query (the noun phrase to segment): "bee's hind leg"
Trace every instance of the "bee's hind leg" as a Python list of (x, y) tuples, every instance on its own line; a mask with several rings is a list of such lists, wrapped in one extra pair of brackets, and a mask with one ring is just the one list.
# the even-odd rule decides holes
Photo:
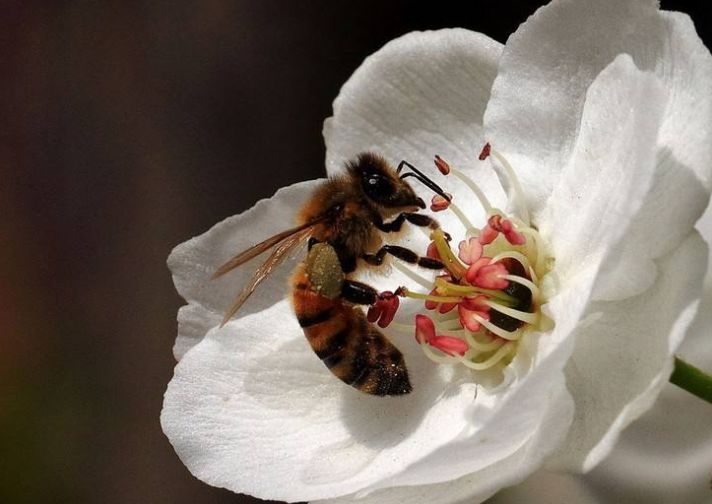
[(384, 245), (374, 254), (365, 254), (361, 257), (369, 264), (377, 266), (382, 264), (387, 253), (409, 264), (416, 264), (424, 268), (436, 270), (443, 269), (445, 266), (440, 260), (428, 257), (424, 257), (420, 256), (411, 250), (404, 247), (392, 245)]

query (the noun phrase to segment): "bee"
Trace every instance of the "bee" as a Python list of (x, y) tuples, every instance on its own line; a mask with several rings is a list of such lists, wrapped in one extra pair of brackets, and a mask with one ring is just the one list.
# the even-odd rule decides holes
[(394, 294), (388, 292), (380, 293), (370, 286), (351, 278), (360, 261), (370, 266), (380, 266), (387, 255), (429, 269), (443, 269), (443, 264), (438, 260), (421, 256), (406, 248), (393, 245), (383, 245), (382, 234), (400, 231), (405, 222), (418, 226), (438, 229), (438, 223), (430, 217), (416, 212), (427, 207), (405, 179), (412, 176), (441, 196), (449, 200), (450, 196), (414, 166), (402, 160), (396, 170), (383, 158), (372, 153), (362, 153), (353, 161), (346, 164), (346, 174), (327, 179), (316, 189), (297, 214), (298, 225), (269, 238), (236, 255), (217, 270), (212, 278), (219, 277), (268, 250), (273, 249), (266, 261), (260, 266), (226, 313), (223, 325), (233, 316), (261, 282), (294, 248), (308, 241), (307, 257), (296, 269), (291, 277), (292, 303), (298, 322), (313, 350), (331, 372), (345, 383), (365, 393), (381, 396), (408, 394), (412, 389), (403, 355), (381, 331), (369, 322), (361, 306), (375, 306), (378, 302), (392, 302)]

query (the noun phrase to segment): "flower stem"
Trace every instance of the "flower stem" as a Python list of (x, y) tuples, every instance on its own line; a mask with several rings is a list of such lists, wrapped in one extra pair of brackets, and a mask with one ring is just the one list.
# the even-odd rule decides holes
[(698, 397), (712, 404), (712, 377), (708, 374), (675, 356), (675, 368), (670, 378), (670, 382)]

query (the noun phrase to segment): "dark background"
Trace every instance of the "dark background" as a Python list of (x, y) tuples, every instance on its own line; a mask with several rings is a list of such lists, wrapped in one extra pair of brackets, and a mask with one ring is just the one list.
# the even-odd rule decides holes
[[(163, 391), (172, 374), (176, 311), (183, 302), (174, 291), (165, 260), (172, 247), (286, 185), (323, 175), (324, 149), (320, 128), (341, 86), (365, 57), (391, 39), (412, 30), (462, 26), (483, 32), (502, 42), (541, 2), (491, 1), (469, 2), (467, 7), (438, 1), (422, 7), (405, 1), (175, 1), (0, 2), (0, 417), (0, 502), (184, 503), (257, 502), (198, 482), (182, 465), (159, 427)], [(702, 20), (706, 2), (662, 2), (663, 8), (690, 12), (709, 48), (709, 24)]]

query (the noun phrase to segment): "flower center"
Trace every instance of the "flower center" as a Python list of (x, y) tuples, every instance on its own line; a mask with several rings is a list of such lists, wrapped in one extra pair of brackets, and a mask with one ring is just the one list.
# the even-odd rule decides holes
[[(443, 174), (453, 176), (470, 188), (486, 211), (487, 220), (483, 227), (477, 228), (456, 204), (438, 196), (432, 199), (432, 211), (451, 210), (465, 226), (466, 234), (454, 252), (449, 235), (439, 229), (431, 233), (427, 256), (444, 262), (445, 270), (431, 282), (401, 265), (395, 266), (429, 290), (426, 294), (403, 289), (402, 296), (423, 300), (427, 314), (417, 314), (415, 321), (415, 337), (425, 354), (436, 363), (459, 363), (474, 370), (503, 369), (513, 360), (523, 335), (532, 330), (539, 330), (551, 323), (540, 311), (545, 301), (540, 281), (551, 269), (554, 260), (548, 255), (548, 247), (533, 224), (523, 203), (521, 186), (512, 168), (504, 157), (486, 144), (479, 158), (482, 162), (492, 156), (499, 164), (510, 184), (509, 206), (518, 210), (509, 215), (492, 206), (482, 190), (464, 173), (453, 168), (437, 155), (434, 163)], [(402, 329), (409, 326), (394, 324)]]

